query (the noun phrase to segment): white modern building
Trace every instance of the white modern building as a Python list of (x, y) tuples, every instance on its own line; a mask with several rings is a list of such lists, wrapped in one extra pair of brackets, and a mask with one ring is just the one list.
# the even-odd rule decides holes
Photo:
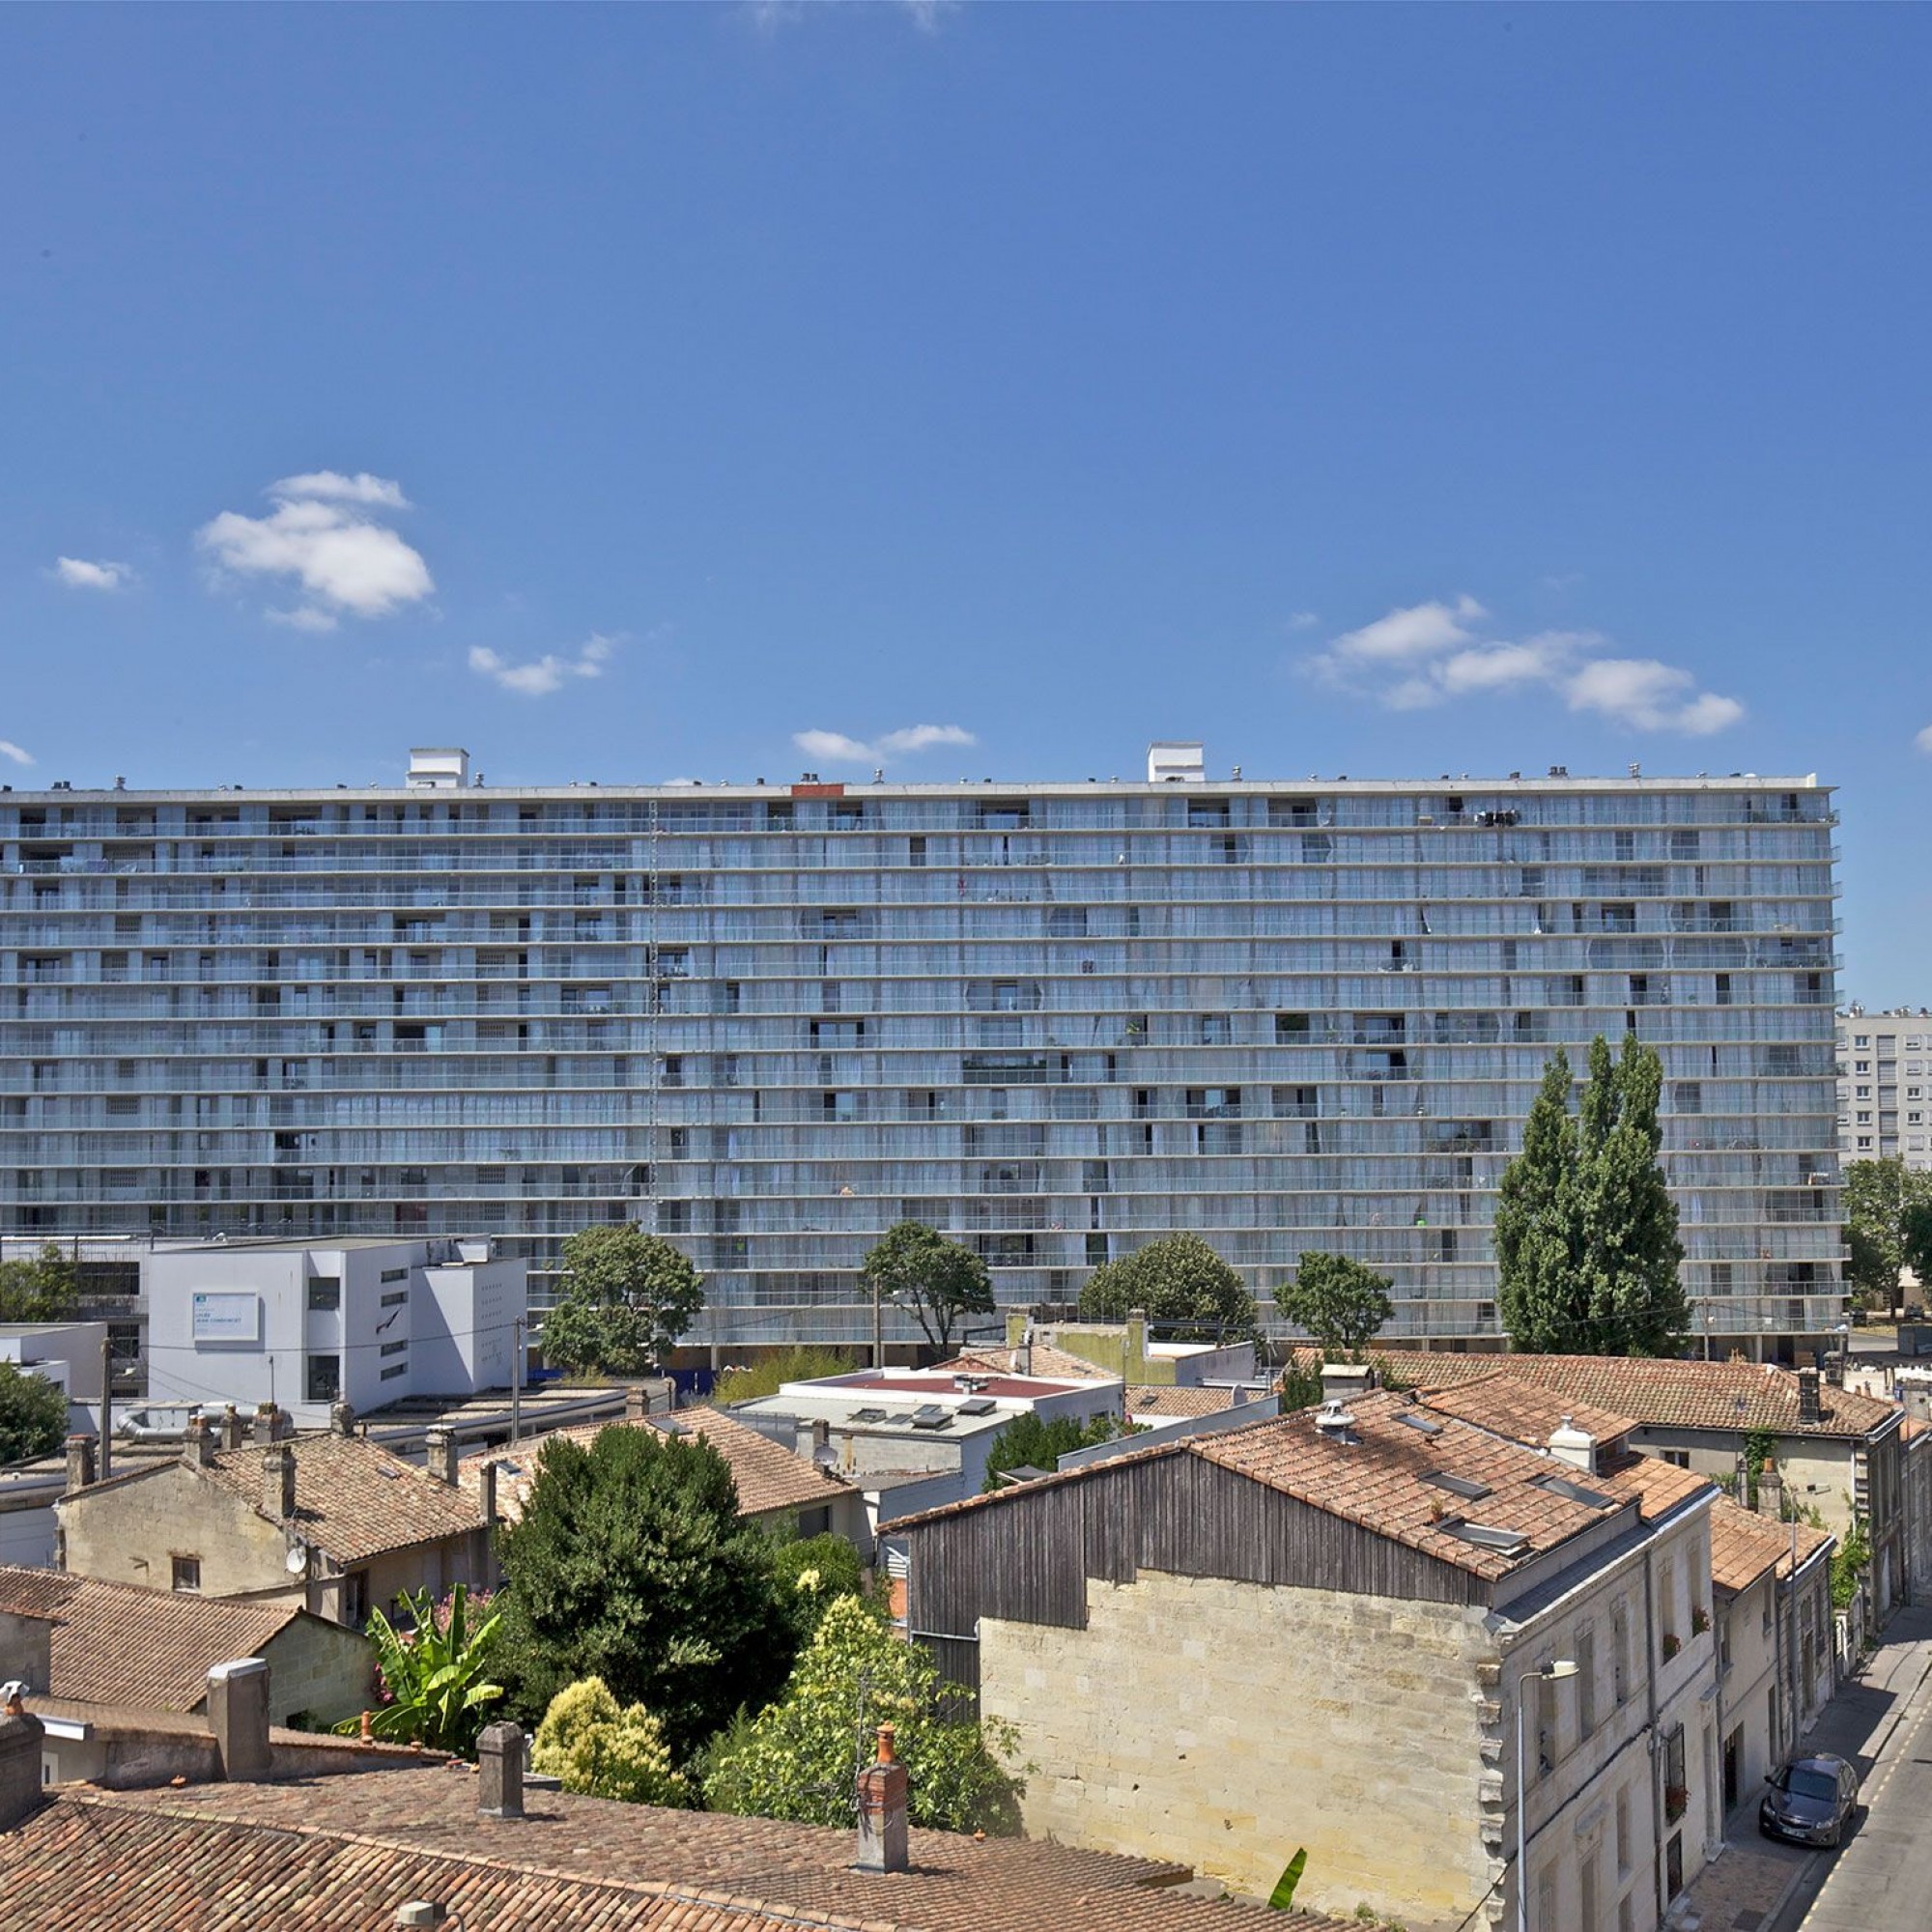
[(1910, 1170), (1932, 1171), (1932, 1105), (1925, 1096), (1932, 1088), (1932, 1015), (1925, 1008), (1868, 1012), (1856, 1004), (1837, 1018), (1837, 1115), (1841, 1156), (1846, 1162), (1900, 1156)]
[(524, 1264), (498, 1257), (489, 1239), (354, 1237), (327, 1243), (241, 1239), (156, 1250), (144, 1260), (144, 1283), (150, 1318), (149, 1373), (156, 1403), (233, 1404), (245, 1411), (270, 1402), (288, 1411), (299, 1427), (326, 1427), (332, 1404), (344, 1399), (360, 1413), (413, 1396), (458, 1397), (510, 1385), (520, 1361), (527, 1307)]

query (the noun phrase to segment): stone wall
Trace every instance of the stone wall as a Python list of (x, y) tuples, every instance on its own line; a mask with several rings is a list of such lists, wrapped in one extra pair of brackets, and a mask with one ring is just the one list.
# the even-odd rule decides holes
[(981, 1709), (1017, 1723), (1028, 1772), (1027, 1832), (1095, 1848), (1174, 1858), (1243, 1893), (1266, 1896), (1297, 1846), (1310, 1855), (1297, 1903), (1346, 1913), (1364, 1901), (1411, 1927), (1455, 1926), (1490, 1886), (1493, 1868), (1482, 1843), (1483, 1701), (1477, 1670), (1495, 1659), (1483, 1610), (1143, 1572), (1131, 1586), (1089, 1580), (1090, 1623), (1086, 1631), (981, 1621)]

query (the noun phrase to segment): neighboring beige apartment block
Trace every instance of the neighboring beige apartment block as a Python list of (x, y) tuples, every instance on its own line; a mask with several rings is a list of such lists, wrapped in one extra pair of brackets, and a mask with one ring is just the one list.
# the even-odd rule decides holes
[(1532, 1932), (1649, 1932), (1721, 1843), (1707, 1482), (1647, 1458), (1603, 1459), (1580, 1428), (1538, 1453), (1398, 1395), (1367, 1392), (1334, 1407), (1141, 1450), (888, 1525), (881, 1537), (908, 1565), (908, 1627), (1018, 1735), (1028, 1832), (1089, 1847), (1174, 1858), (1247, 1895), (1265, 1896), (1297, 1846), (1309, 1853), (1299, 1899), (1330, 1913), (1368, 1906), (1417, 1932), (1516, 1922), (1520, 1881)]
[(1845, 1162), (1899, 1156), (1914, 1171), (1932, 1171), (1932, 1016), (1924, 1009), (1868, 1012), (1855, 1005), (1836, 1021), (1838, 1127), (1841, 1156)]

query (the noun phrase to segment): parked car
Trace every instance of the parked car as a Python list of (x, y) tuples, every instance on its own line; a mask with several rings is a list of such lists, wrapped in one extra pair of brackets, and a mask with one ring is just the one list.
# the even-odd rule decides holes
[(1760, 1807), (1760, 1831), (1765, 1834), (1810, 1845), (1838, 1846), (1858, 1805), (1859, 1776), (1854, 1765), (1833, 1754), (1819, 1754), (1790, 1760), (1767, 1779), (1768, 1788)]

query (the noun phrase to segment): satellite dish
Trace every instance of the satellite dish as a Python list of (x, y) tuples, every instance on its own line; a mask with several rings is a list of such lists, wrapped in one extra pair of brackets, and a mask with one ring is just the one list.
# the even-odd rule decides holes
[(297, 1544), (290, 1548), (285, 1558), (285, 1567), (291, 1575), (298, 1577), (304, 1575), (307, 1569), (308, 1553), (306, 1547)]

